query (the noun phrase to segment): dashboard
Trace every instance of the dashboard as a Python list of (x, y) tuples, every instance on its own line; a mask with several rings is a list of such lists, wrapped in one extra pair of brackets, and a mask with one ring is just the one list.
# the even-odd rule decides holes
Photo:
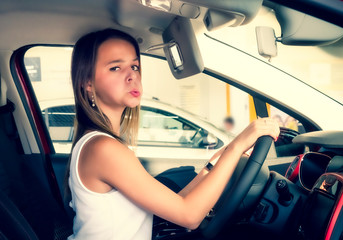
[(292, 141), (295, 145), (303, 147), (304, 151), (296, 156), (287, 169), (285, 176), (271, 170), (269, 181), (259, 202), (253, 215), (250, 220), (250, 224), (255, 228), (269, 233), (272, 239), (318, 240), (324, 239), (326, 240), (343, 239), (343, 132), (335, 131), (318, 131), (298, 135), (294, 137)]
[(319, 177), (326, 172), (327, 167), (330, 162), (332, 158), (328, 155), (324, 153), (312, 152), (307, 153), (296, 156), (292, 163), (290, 165), (285, 175), (286, 178), (294, 183), (298, 184), (306, 190), (310, 192)]
[(293, 139), (293, 143), (302, 144), (310, 151), (296, 156), (288, 168), (285, 175), (287, 179), (300, 187), (304, 190), (308, 192), (306, 201), (304, 205), (299, 230), (300, 239), (341, 239), (343, 230), (343, 132), (331, 131), (319, 131), (298, 135)]
[[(257, 179), (240, 207), (240, 211), (237, 215), (238, 222), (236, 226), (244, 227), (249, 226), (253, 235), (262, 236), (255, 239), (267, 239), (322, 240), (343, 239), (343, 132), (329, 131), (317, 131), (298, 135), (293, 138), (292, 142), (297, 144), (297, 149), (303, 148), (290, 164), (285, 176), (275, 171), (270, 171), (266, 168), (262, 169)], [(155, 218), (153, 232), (155, 239), (173, 239), (168, 237), (177, 234), (185, 234), (189, 231), (163, 220)], [(215, 215), (215, 208), (205, 221), (203, 227)], [(243, 169), (248, 158), (241, 159), (239, 167)], [(289, 146), (293, 143), (283, 141)], [(241, 174), (238, 170), (235, 175)]]
[(329, 172), (343, 172), (343, 132), (329, 131), (319, 131), (298, 135), (293, 139), (293, 143), (302, 144), (313, 150), (296, 156), (288, 168), (285, 175), (287, 179), (300, 186), (310, 192), (316, 182), (322, 174)]

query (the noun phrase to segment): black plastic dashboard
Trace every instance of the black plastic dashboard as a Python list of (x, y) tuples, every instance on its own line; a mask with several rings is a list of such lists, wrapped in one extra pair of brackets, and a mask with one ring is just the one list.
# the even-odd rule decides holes
[(325, 148), (332, 149), (343, 149), (343, 131), (313, 131), (315, 132), (311, 132), (303, 134), (297, 136), (293, 139), (293, 143), (303, 144), (309, 146), (319, 145)]
[(330, 172), (341, 172), (343, 169), (343, 131), (318, 131), (302, 134), (297, 136), (293, 139), (293, 143), (305, 145), (309, 148), (313, 150), (297, 156), (295, 158), (287, 170), (285, 177), (289, 180), (299, 185), (308, 191), (310, 191), (320, 176), (325, 173)]
[(299, 239), (341, 239), (343, 235), (343, 142), (343, 131), (320, 131), (302, 134), (297, 136), (293, 139), (293, 143), (305, 145), (308, 151), (295, 157), (293, 161), (290, 165), (285, 175), (286, 178), (303, 189), (308, 192), (308, 197), (302, 211), (302, 218), (299, 229)]
[(275, 172), (271, 172), (269, 182), (259, 203), (250, 221), (252, 226), (265, 231), (274, 236), (270, 239), (287, 239), (291, 238), (296, 240), (321, 239), (331, 240), (336, 239), (343, 239), (343, 131), (320, 131), (302, 134), (295, 137), (292, 142), (304, 147), (305, 153), (298, 154), (289, 166), (287, 171), (284, 177)]

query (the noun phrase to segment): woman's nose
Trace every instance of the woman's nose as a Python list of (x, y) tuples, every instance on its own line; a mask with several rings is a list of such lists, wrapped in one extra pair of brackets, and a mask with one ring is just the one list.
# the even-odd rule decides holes
[(127, 81), (127, 82), (131, 82), (135, 80), (137, 80), (138, 76), (137, 77), (137, 72), (132, 70), (130, 71), (128, 71), (127, 78), (126, 77)]

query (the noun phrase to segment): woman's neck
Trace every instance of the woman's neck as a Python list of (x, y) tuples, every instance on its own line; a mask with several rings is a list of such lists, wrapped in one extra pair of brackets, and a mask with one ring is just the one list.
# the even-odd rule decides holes
[(122, 109), (117, 109), (103, 110), (103, 112), (108, 118), (111, 124), (113, 132), (118, 136), (120, 136), (120, 123), (123, 112), (126, 109), (124, 108)]

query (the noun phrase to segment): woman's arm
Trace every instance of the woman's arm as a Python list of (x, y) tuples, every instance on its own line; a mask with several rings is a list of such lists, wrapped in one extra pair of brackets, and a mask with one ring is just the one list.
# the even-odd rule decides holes
[[(196, 176), (193, 180), (186, 185), (180, 192), (178, 192), (179, 195), (184, 197), (185, 196), (206, 176), (209, 171), (204, 167)], [(228, 146), (224, 146), (213, 155), (209, 161), (210, 162), (212, 163), (216, 161), (222, 154)]]
[[(210, 210), (216, 203), (230, 178), (243, 152), (253, 145), (258, 137), (264, 135), (269, 135), (276, 139), (279, 133), (279, 128), (275, 121), (269, 120), (257, 120), (251, 124), (233, 141), (228, 146), (221, 155), (218, 161), (211, 171), (205, 176), (186, 194), (182, 196), (173, 192), (148, 174), (135, 156), (132, 151), (122, 144), (115, 140), (104, 136), (100, 136), (93, 139), (84, 147), (85, 151), (80, 157), (79, 170), (82, 181), (86, 180), (84, 184), (92, 190), (97, 190), (97, 185), (91, 185), (98, 180), (103, 183), (118, 190), (136, 204), (150, 212), (176, 224), (192, 229), (196, 228)], [(86, 181), (91, 178), (95, 181)]]

